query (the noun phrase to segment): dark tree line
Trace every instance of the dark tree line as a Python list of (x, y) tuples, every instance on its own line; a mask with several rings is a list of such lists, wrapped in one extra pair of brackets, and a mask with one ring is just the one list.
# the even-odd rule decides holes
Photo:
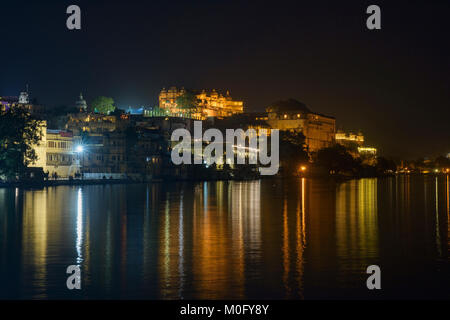
[(42, 136), (40, 125), (40, 121), (32, 117), (28, 111), (22, 107), (14, 107), (0, 113), (0, 175), (7, 180), (13, 180), (22, 176), (26, 172), (26, 167), (37, 160), (37, 156), (34, 148), (39, 142)]
[(397, 167), (395, 162), (393, 160), (382, 157), (377, 157), (373, 164), (368, 164), (363, 162), (362, 158), (352, 156), (352, 150), (341, 145), (337, 144), (333, 146), (319, 150), (317, 154), (315, 164), (326, 169), (330, 174), (335, 175), (367, 176), (373, 176), (394, 173)]

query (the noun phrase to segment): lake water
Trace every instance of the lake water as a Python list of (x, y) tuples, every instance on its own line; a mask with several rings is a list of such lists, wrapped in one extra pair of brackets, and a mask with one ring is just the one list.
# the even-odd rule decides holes
[[(450, 298), (450, 221), (449, 176), (399, 176), (394, 178), (362, 179), (338, 183), (330, 181), (309, 179), (180, 183), (164, 183), (125, 185), (69, 186), (50, 187), (38, 190), (0, 189), (0, 298), (7, 299), (237, 299), (398, 298)], [(366, 286), (366, 267), (376, 264), (381, 268), (381, 290), (368, 290)], [(81, 269), (82, 290), (68, 290), (66, 285), (68, 265), (79, 265)]]

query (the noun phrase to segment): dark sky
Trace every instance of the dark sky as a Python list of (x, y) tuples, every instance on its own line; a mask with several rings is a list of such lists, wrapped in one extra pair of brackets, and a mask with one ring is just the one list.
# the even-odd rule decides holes
[[(384, 155), (407, 157), (433, 156), (450, 152), (450, 40), (450, 1), (307, 1), (281, 2), (209, 0), (169, 1), (23, 1), (1, 1), (0, 95), (16, 95), (29, 83), (32, 97), (49, 106), (73, 104), (81, 90), (89, 101), (99, 95), (112, 96), (119, 107), (156, 104), (159, 90), (172, 85), (195, 89), (229, 90), (234, 98), (243, 100), (248, 111), (262, 110), (273, 101), (292, 97), (306, 103), (312, 110), (336, 116), (339, 129), (363, 131), (369, 144), (377, 146)], [(66, 7), (77, 3), (82, 9), (82, 31), (66, 30)], [(366, 28), (366, 7), (371, 4), (379, 4), (382, 12), (382, 30), (371, 31)]]

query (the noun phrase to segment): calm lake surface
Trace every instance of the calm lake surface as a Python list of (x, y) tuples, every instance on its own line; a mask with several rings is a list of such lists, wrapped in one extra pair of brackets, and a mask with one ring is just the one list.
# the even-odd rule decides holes
[[(352, 180), (340, 183), (330, 181), (309, 179), (213, 182), (90, 186), (57, 186), (38, 190), (0, 189), (0, 298), (7, 299), (230, 299), (405, 298), (450, 298), (450, 220), (449, 177), (399, 176), (390, 178)], [(81, 266), (82, 290), (68, 290), (66, 286), (66, 268), (70, 265)], [(366, 267), (374, 264), (381, 267), (381, 290), (369, 291), (366, 287)]]

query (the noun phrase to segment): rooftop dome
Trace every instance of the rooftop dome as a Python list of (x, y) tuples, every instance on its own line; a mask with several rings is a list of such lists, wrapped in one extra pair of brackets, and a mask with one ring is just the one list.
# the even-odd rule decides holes
[(79, 99), (76, 103), (77, 108), (79, 108), (81, 110), (86, 110), (87, 108), (87, 104), (82, 95), (82, 93), (80, 93)]
[(272, 104), (265, 110), (270, 113), (270, 112), (281, 113), (286, 112), (291, 113), (289, 112), (304, 113), (309, 113), (311, 112), (304, 103), (298, 101), (294, 99), (290, 99), (286, 100), (278, 101)]

